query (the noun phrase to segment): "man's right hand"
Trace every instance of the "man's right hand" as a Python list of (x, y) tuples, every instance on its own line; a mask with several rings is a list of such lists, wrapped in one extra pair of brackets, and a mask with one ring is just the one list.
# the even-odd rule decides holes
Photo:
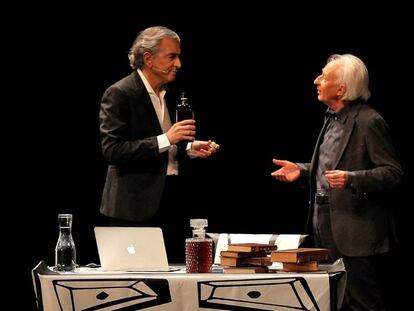
[(195, 139), (196, 129), (195, 124), (195, 120), (189, 119), (188, 120), (184, 120), (176, 123), (172, 125), (172, 126), (166, 133), (166, 135), (170, 143), (171, 144), (175, 144), (183, 140), (193, 141)]
[(281, 166), (281, 168), (271, 173), (271, 175), (277, 179), (277, 180), (285, 182), (291, 182), (295, 181), (299, 178), (300, 174), (300, 170), (299, 166), (292, 162), (284, 160), (280, 160), (274, 159), (272, 160), (275, 165)]

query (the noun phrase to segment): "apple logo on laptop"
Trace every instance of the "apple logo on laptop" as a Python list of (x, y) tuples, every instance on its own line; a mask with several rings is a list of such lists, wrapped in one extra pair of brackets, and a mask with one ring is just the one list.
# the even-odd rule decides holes
[(131, 254), (135, 254), (136, 252), (135, 246), (131, 244), (131, 246), (130, 244), (127, 248), (128, 253)]

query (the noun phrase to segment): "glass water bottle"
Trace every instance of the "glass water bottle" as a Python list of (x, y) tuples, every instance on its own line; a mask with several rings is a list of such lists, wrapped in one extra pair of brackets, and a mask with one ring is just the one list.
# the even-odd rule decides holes
[(177, 122), (189, 119), (194, 119), (194, 113), (192, 109), (184, 92), (183, 92), (179, 103), (176, 107), (176, 118), (175, 122)]
[(74, 241), (72, 235), (72, 222), (73, 218), (72, 214), (58, 214), (59, 232), (59, 238), (56, 245), (55, 252), (55, 270), (60, 271), (73, 271), (76, 266), (76, 249)]
[(186, 262), (186, 273), (208, 273), (212, 272), (212, 239), (205, 237), (205, 228), (208, 224), (207, 219), (190, 219), (190, 226), (193, 227), (193, 238), (187, 238), (185, 242)]

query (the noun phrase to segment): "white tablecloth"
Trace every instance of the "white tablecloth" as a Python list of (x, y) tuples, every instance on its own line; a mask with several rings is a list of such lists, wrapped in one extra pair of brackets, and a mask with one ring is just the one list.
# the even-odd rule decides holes
[[(198, 274), (187, 274), (182, 271), (163, 273), (115, 273), (101, 272), (96, 269), (80, 270), (74, 273), (55, 273), (42, 262), (33, 270), (33, 278), (35, 290), (39, 305), (44, 310), (151, 310), (174, 310), (178, 311), (203, 310), (331, 310), (331, 296), (336, 300), (332, 304), (332, 309), (337, 308), (337, 302), (342, 302), (345, 272), (331, 274), (326, 272), (314, 273), (276, 273), (254, 274), (226, 274), (220, 273)], [(335, 277), (335, 282), (330, 282), (331, 277)]]

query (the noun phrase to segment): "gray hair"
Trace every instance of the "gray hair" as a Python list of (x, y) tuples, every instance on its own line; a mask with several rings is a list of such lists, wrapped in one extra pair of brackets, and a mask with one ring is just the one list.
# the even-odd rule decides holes
[(343, 100), (351, 101), (359, 99), (366, 101), (368, 100), (371, 94), (368, 87), (369, 83), (369, 78), (368, 71), (365, 65), (362, 60), (355, 56), (350, 54), (345, 54), (341, 55), (335, 54), (328, 58), (328, 63), (333, 63), (339, 65), (339, 83), (344, 84), (347, 86), (345, 94), (340, 98)]
[(144, 30), (139, 33), (131, 47), (128, 56), (130, 62), (130, 66), (135, 70), (138, 69), (142, 69), (144, 64), (143, 60), (143, 56), (146, 51), (152, 54), (157, 54), (161, 40), (165, 38), (165, 37), (169, 37), (180, 41), (179, 36), (173, 31), (165, 27), (161, 26), (154, 26), (156, 27), (151, 27)]

